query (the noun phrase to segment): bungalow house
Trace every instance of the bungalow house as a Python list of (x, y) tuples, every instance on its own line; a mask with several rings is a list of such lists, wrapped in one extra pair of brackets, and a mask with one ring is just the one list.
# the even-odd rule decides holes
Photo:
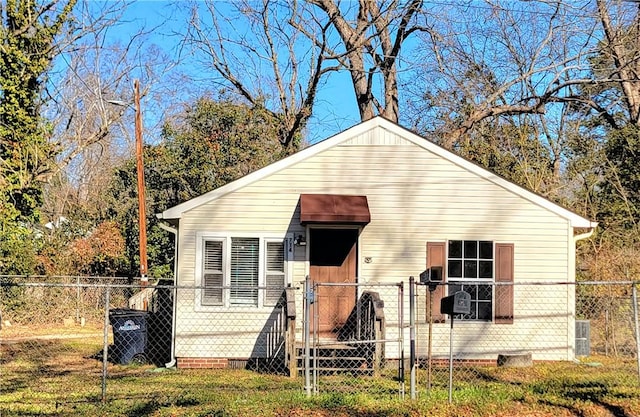
[[(337, 335), (363, 291), (357, 286), (405, 281), (430, 267), (440, 267), (444, 284), (436, 288), (435, 300), (461, 289), (471, 294), (471, 313), (457, 322), (456, 335), (466, 342), (458, 348), (471, 357), (496, 360), (496, 353), (530, 351), (537, 360), (573, 360), (575, 347), (575, 298), (573, 286), (518, 287), (519, 283), (574, 282), (576, 240), (590, 236), (597, 224), (513, 183), (381, 117), (373, 118), (229, 184), (161, 212), (158, 216), (176, 235), (176, 283), (179, 287), (174, 301), (173, 356), (179, 367), (218, 367), (267, 358), (277, 350), (269, 336), (277, 321), (291, 346), (303, 340), (303, 282), (308, 275), (314, 283), (334, 282), (340, 284), (316, 295), (319, 332)], [(434, 304), (434, 338), (444, 338), (450, 329)], [(388, 323), (393, 321), (400, 304), (392, 297), (380, 300)], [(287, 318), (297, 318), (290, 327), (278, 321), (285, 309)], [(434, 355), (446, 355), (447, 345), (434, 345)], [(389, 358), (397, 357), (399, 349), (389, 347), (384, 354)], [(427, 354), (423, 343), (418, 354)]]

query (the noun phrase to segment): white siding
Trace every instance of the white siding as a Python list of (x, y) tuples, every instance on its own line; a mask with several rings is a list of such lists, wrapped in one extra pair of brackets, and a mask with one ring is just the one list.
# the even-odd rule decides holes
[[(183, 214), (179, 229), (180, 241), (178, 271), (179, 285), (194, 284), (196, 232), (208, 232), (296, 234), (306, 233), (299, 221), (298, 201), (300, 193), (322, 193), (367, 195), (372, 220), (362, 231), (360, 238), (360, 259), (371, 258), (371, 263), (359, 262), (359, 281), (364, 282), (397, 282), (419, 274), (425, 267), (426, 242), (456, 239), (483, 240), (515, 244), (515, 282), (548, 281), (565, 281), (573, 278), (573, 245), (570, 225), (567, 220), (410, 142), (383, 129), (376, 129), (363, 134)], [(534, 359), (570, 359), (573, 300), (565, 289), (532, 293), (515, 287), (515, 324), (462, 323), (456, 336), (459, 342), (479, 355), (495, 357), (496, 351), (507, 346), (531, 350), (532, 344), (548, 349), (542, 356), (534, 354)], [(239, 321), (238, 314), (193, 312), (193, 295), (185, 292), (178, 299), (176, 356), (246, 357), (251, 353), (269, 311), (243, 311)], [(292, 284), (301, 285), (307, 270), (304, 247), (295, 247)], [(232, 322), (235, 333), (210, 335), (221, 322)], [(448, 325), (436, 325), (436, 338), (448, 334)], [(231, 338), (236, 349), (223, 348)], [(396, 312), (389, 311), (386, 317), (396, 317)], [(301, 303), (297, 317), (302, 320)]]

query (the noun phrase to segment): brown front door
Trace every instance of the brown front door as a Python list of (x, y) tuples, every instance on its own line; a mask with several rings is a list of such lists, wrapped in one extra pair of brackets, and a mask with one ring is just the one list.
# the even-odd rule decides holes
[[(355, 284), (356, 278), (358, 229), (310, 229), (310, 276), (313, 283), (348, 283)], [(315, 330), (315, 312), (318, 311), (318, 332), (323, 337), (333, 337), (344, 324), (355, 305), (356, 299), (356, 286), (330, 286), (318, 285), (317, 289), (316, 300), (312, 308), (312, 330)]]

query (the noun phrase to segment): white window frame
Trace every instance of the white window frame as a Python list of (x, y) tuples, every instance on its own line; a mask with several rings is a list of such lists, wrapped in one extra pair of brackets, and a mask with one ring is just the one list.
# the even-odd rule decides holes
[[(273, 309), (275, 305), (265, 302), (266, 296), (266, 250), (267, 242), (283, 242), (284, 248), (284, 285), (288, 286), (291, 282), (293, 263), (293, 237), (291, 233), (281, 236), (270, 234), (235, 232), (196, 232), (195, 274), (195, 311), (217, 311), (248, 310)], [(231, 244), (232, 238), (254, 238), (259, 239), (258, 276), (258, 288), (257, 304), (232, 304), (230, 299), (231, 285)], [(222, 304), (211, 304), (203, 303), (204, 279), (204, 255), (205, 241), (222, 241), (223, 247), (223, 287)]]
[[(487, 285), (491, 288), (490, 307), (490, 314), (489, 318), (468, 318), (462, 317), (459, 319), (469, 322), (493, 322), (495, 303), (494, 297), (495, 293), (494, 289), (495, 277), (496, 258), (495, 247), (495, 241), (487, 239), (450, 239), (446, 241), (446, 257), (445, 261), (447, 266), (446, 271), (447, 273), (446, 282), (452, 284), (461, 285), (463, 290), (466, 285)], [(464, 263), (465, 259), (480, 261), (487, 258), (480, 258), (480, 242), (490, 242), (492, 249), (492, 256), (491, 260), (492, 264), (491, 278), (464, 278)], [(461, 273), (462, 277), (451, 277), (449, 265), (450, 260), (460, 260), (462, 269)], [(466, 258), (464, 252), (464, 242), (477, 242), (476, 257), (470, 258)], [(462, 242), (461, 257), (451, 258), (449, 251), (450, 243), (456, 241)], [(471, 301), (477, 303), (480, 301), (472, 296)], [(479, 263), (478, 268), (477, 275), (479, 275)], [(448, 290), (451, 288), (448, 284), (447, 286)], [(448, 291), (449, 295), (453, 295)]]

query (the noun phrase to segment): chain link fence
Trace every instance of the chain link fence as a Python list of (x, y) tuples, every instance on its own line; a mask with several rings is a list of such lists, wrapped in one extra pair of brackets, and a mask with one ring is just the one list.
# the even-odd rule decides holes
[[(498, 291), (499, 284), (483, 284), (465, 283), (463, 289), (459, 283), (445, 285), (447, 295), (463, 290), (470, 294), (471, 305), (469, 314), (449, 315), (438, 323), (439, 302), (434, 302), (429, 286), (415, 284), (415, 376), (412, 385), (412, 396), (435, 389), (444, 388), (450, 389), (457, 384), (469, 386), (488, 378), (488, 370), (497, 366), (526, 367), (544, 361), (588, 362), (597, 367), (599, 357), (614, 358), (626, 373), (629, 383), (635, 385), (640, 381), (640, 360), (638, 356), (640, 345), (638, 314), (637, 282), (623, 281), (617, 282), (545, 283), (517, 283), (503, 284), (509, 291)], [(495, 315), (495, 306), (501, 303), (501, 296), (508, 297), (513, 305), (512, 318), (500, 324)], [(494, 320), (476, 321), (482, 300), (491, 300), (494, 305)], [(433, 308), (433, 316), (428, 312)]]
[[(310, 393), (354, 394), (366, 392), (381, 398), (419, 396), (461, 384), (471, 385), (485, 379), (501, 358), (522, 360), (571, 362), (577, 360), (596, 362), (602, 357), (615, 358), (632, 386), (640, 380), (638, 356), (638, 305), (635, 282), (527, 284), (514, 284), (510, 293), (514, 306), (512, 323), (496, 324), (495, 318), (479, 320), (483, 300), (500, 301), (495, 286), (475, 288), (470, 284), (463, 289), (470, 292), (473, 314), (442, 318), (428, 286), (401, 282), (386, 284), (320, 284), (277, 289), (281, 298), (273, 297), (274, 288), (267, 288), (270, 299), (255, 299), (255, 305), (206, 305), (207, 292), (226, 292), (232, 288), (174, 287), (169, 280), (142, 286), (140, 281), (124, 278), (50, 277), (0, 277), (0, 310), (2, 314), (0, 336), (0, 394), (19, 391), (28, 381), (47, 381), (43, 388), (53, 381), (72, 377), (81, 379), (84, 385), (93, 389), (81, 399), (73, 392), (52, 396), (52, 402), (99, 401), (114, 395), (108, 385), (138, 369), (230, 368), (277, 374), (300, 381), (300, 387)], [(445, 293), (461, 290), (458, 284)]]

